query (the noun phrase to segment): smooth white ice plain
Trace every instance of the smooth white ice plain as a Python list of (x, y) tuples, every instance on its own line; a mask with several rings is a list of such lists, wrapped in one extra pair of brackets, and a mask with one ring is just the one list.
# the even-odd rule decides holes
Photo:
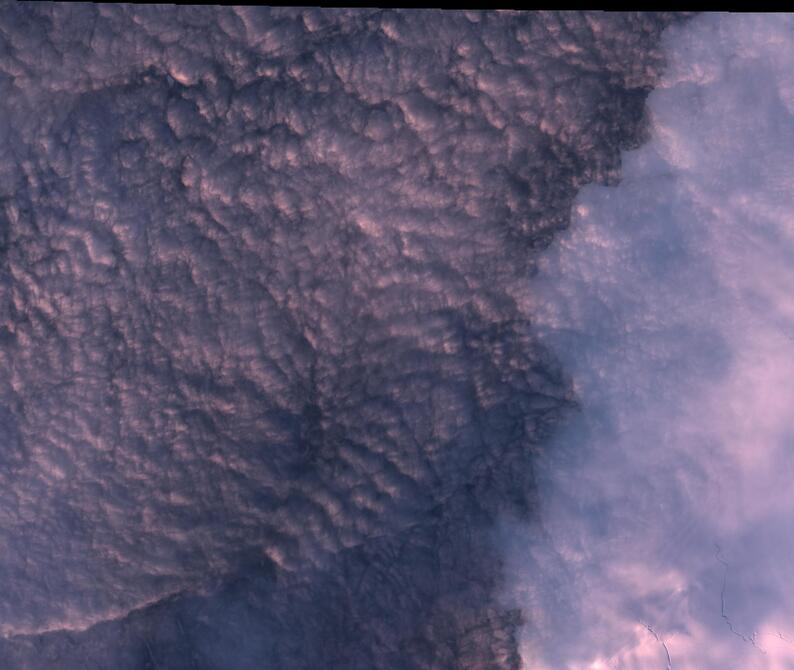
[(623, 157), (623, 182), (617, 187), (586, 186), (577, 199), (572, 227), (548, 249), (529, 306), (544, 337), (570, 371), (581, 409), (543, 455), (539, 464), (540, 510), (532, 527), (506, 521), (503, 530), (508, 551), (509, 601), (524, 608), (528, 619), (522, 642), (524, 666), (533, 670), (628, 668), (773, 670), (794, 667), (794, 16), (705, 15), (665, 33), (668, 72), (650, 97), (652, 141)]

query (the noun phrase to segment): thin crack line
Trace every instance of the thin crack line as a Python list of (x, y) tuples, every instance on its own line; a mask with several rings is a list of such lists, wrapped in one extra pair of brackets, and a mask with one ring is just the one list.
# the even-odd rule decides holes
[(729, 565), (722, 557), (722, 551), (720, 545), (715, 543), (716, 552), (715, 555), (716, 559), (724, 568), (723, 578), (720, 596), (721, 600), (721, 616), (726, 623), (729, 629), (733, 634), (751, 645), (765, 655), (767, 652), (756, 644), (757, 630), (748, 636), (736, 630), (732, 622), (726, 612), (726, 604), (725, 595), (727, 587), (727, 577)]
[(644, 622), (641, 622), (644, 627), (650, 632), (663, 648), (665, 652), (667, 661), (667, 665), (666, 670), (672, 670), (672, 662), (670, 653), (668, 648), (665, 642), (656, 632), (650, 625)]

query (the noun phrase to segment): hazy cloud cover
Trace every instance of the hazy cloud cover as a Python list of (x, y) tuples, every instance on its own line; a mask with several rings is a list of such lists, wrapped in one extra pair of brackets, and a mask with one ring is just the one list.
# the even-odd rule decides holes
[(617, 184), (621, 150), (644, 139), (644, 100), (663, 67), (657, 40), (672, 16), (639, 15), (357, 11), (68, 4), (0, 6), (0, 633), (4, 668), (517, 668), (521, 608), (500, 604), (501, 548), (489, 532), (498, 513), (525, 514), (532, 494), (532, 458), (573, 399), (565, 375), (532, 331), (531, 281), (537, 255), (568, 222), (572, 198), (584, 183)]
[(527, 668), (722, 668), (780, 670), (794, 666), (794, 589), (792, 577), (794, 435), (791, 418), (794, 407), (794, 263), (794, 21), (791, 16), (707, 15), (668, 29), (662, 40), (669, 67), (649, 99), (651, 142), (623, 155), (623, 179), (619, 187), (586, 186), (577, 197), (572, 225), (544, 255), (530, 301), (539, 331), (573, 379), (579, 415), (557, 435), (538, 462), (539, 512), (534, 526), (506, 524), (504, 537), (511, 547), (509, 601), (524, 603), (528, 620), (521, 643)]

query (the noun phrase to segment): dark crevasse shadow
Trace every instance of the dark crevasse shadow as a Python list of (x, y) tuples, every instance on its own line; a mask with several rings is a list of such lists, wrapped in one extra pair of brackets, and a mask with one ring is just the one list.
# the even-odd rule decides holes
[(0, 9), (4, 54), (0, 183), (3, 281), (0, 395), (9, 456), (0, 459), (0, 523), (8, 550), (0, 557), (2, 653), (7, 667), (220, 668), (518, 668), (521, 613), (499, 605), (502, 554), (490, 531), (499, 512), (528, 516), (533, 508), (532, 461), (574, 399), (561, 367), (536, 340), (527, 301), (537, 252), (568, 224), (572, 200), (582, 184), (618, 181), (621, 150), (644, 140), (644, 102), (663, 66), (657, 42), (674, 15), (352, 11), (38, 5)]

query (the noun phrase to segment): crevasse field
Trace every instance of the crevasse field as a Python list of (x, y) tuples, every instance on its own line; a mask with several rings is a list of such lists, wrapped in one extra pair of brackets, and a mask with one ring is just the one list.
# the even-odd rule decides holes
[(794, 667), (794, 518), (792, 402), (794, 398), (794, 20), (791, 16), (583, 13), (5, 3), (0, 6), (0, 670), (21, 670), (782, 670)]

